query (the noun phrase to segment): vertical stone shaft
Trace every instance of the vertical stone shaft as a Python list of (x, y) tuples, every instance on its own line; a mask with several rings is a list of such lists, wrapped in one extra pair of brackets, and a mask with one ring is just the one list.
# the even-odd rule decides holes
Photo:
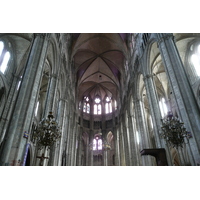
[(124, 145), (125, 151), (126, 165), (129, 166), (131, 165), (131, 153), (130, 146), (129, 133), (127, 132), (126, 119), (125, 120), (126, 114), (123, 114), (122, 119), (123, 134), (124, 138)]
[(77, 158), (77, 166), (81, 166), (82, 165), (81, 161), (82, 157), (82, 138), (83, 128), (79, 126), (79, 130), (78, 143)]
[[(158, 41), (158, 45), (160, 50), (161, 55), (169, 81), (176, 103), (178, 110), (179, 116), (183, 121), (187, 129), (187, 130), (191, 132), (193, 136), (190, 140), (190, 145), (187, 145), (189, 152), (192, 148), (192, 153), (193, 157), (196, 162), (200, 159), (200, 133), (199, 135), (200, 129), (200, 111), (198, 106), (187, 76), (177, 48), (173, 39), (173, 34), (157, 34)], [(193, 162), (192, 158), (190, 162)]]
[(43, 70), (43, 67), (46, 56), (48, 41), (47, 35), (43, 34), (37, 34), (34, 39), (31, 51), (30, 52), (28, 60), (22, 80), (18, 95), (16, 101), (7, 131), (4, 146), (2, 150), (1, 155), (0, 164), (3, 165), (7, 164), (8, 165), (15, 165), (17, 159), (18, 161), (22, 160), (23, 152), (26, 142), (23, 137), (23, 132), (29, 130), (31, 124), (35, 106), (35, 104), (38, 94), (40, 84)]
[(137, 155), (135, 141), (133, 127), (132, 120), (132, 116), (128, 116), (128, 124), (129, 134), (130, 140), (131, 156), (131, 165), (135, 166), (139, 164), (136, 163), (140, 163), (137, 161)]
[(115, 133), (114, 137), (115, 143), (115, 164), (116, 166), (120, 166), (120, 154), (119, 139), (119, 130), (118, 129), (114, 127), (113, 130), (114, 134)]
[(56, 150), (56, 155), (57, 159), (55, 163), (55, 165), (56, 165), (60, 166), (61, 164), (62, 155), (63, 147), (64, 139), (64, 135), (66, 132), (64, 130), (64, 123), (65, 109), (66, 101), (64, 99), (60, 99), (59, 103), (58, 114), (57, 118), (58, 120), (58, 126), (60, 127), (61, 131), (61, 138), (59, 140), (58, 144), (58, 148)]
[(153, 80), (153, 75), (147, 75), (144, 77), (144, 81), (147, 93), (147, 96), (150, 108), (152, 120), (153, 122), (153, 128), (156, 144), (156, 148), (165, 148), (166, 150), (167, 158), (169, 166), (170, 165), (172, 164), (171, 159), (170, 153), (168, 147), (166, 147), (165, 141), (160, 136), (162, 123), (161, 125), (161, 113), (160, 111), (158, 98)]
[[(134, 101), (134, 103), (136, 111), (136, 122), (138, 133), (139, 138), (140, 142), (140, 151), (145, 148), (151, 148), (149, 143), (148, 136), (148, 132), (146, 127), (147, 127), (145, 123), (144, 109), (142, 108), (142, 104), (141, 100), (138, 99)], [(149, 156), (142, 156), (143, 164), (144, 165), (151, 165), (151, 160)]]

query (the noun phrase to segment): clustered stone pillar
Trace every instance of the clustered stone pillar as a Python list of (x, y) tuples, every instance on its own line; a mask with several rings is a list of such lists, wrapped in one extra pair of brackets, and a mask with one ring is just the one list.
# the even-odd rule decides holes
[(5, 107), (3, 108), (2, 117), (1, 115), (0, 132), (0, 144), (3, 140), (5, 135), (5, 133), (8, 127), (9, 123), (10, 122), (6, 119), (9, 119), (11, 114), (11, 111), (13, 107), (13, 103), (12, 103), (15, 99), (17, 94), (16, 91), (16, 87), (21, 79), (20, 77), (14, 76), (13, 79), (11, 89), (9, 91), (8, 97), (6, 101)]
[(65, 105), (64, 116), (62, 130), (62, 145), (61, 149), (62, 153), (61, 157), (62, 155), (62, 160), (61, 164), (62, 166), (66, 166), (67, 164), (67, 148), (68, 142), (67, 144), (68, 140), (68, 134), (69, 118), (69, 105), (67, 100), (65, 100)]
[(64, 125), (66, 119), (65, 115), (66, 101), (65, 99), (60, 99), (59, 103), (58, 116), (57, 115), (58, 123), (59, 128), (60, 126), (61, 132), (61, 137), (58, 142), (58, 146), (56, 150), (57, 159), (55, 164), (56, 165), (60, 166), (61, 164), (62, 154), (64, 139), (64, 134), (66, 134), (65, 128)]
[(131, 151), (131, 165), (135, 166), (138, 165), (139, 165), (138, 157), (137, 155), (138, 151), (137, 153), (137, 148), (135, 144), (134, 132), (133, 129), (132, 117), (130, 114), (128, 117), (128, 126), (130, 141), (131, 147), (130, 145)]
[(80, 166), (82, 165), (81, 161), (82, 157), (82, 137), (83, 129), (80, 125), (78, 128), (79, 135), (78, 136), (78, 142), (77, 157), (77, 165)]
[(167, 34), (162, 33), (158, 34), (157, 33), (158, 45), (161, 55), (169, 81), (176, 103), (178, 109), (178, 113), (180, 118), (184, 123), (186, 127), (186, 129), (192, 133), (192, 137), (189, 141), (189, 145), (187, 145), (188, 152), (192, 155), (190, 158), (190, 162), (194, 165), (200, 161), (200, 133), (199, 135), (200, 129), (200, 111), (198, 106), (194, 95), (188, 79), (182, 62), (173, 38), (173, 34)]
[[(72, 107), (69, 106), (70, 111), (69, 114), (69, 120), (68, 131), (67, 142), (66, 146), (67, 146), (66, 158), (67, 162), (67, 166), (71, 166), (72, 162), (73, 146), (73, 138), (74, 128), (73, 130), (74, 124), (74, 112), (72, 111)], [(70, 102), (71, 104), (71, 101)]]
[(78, 125), (77, 119), (77, 115), (74, 115), (74, 119), (73, 134), (73, 145), (72, 152), (73, 152), (72, 156), (71, 165), (74, 166), (76, 165), (77, 149), (78, 143), (78, 128), (77, 123)]
[(89, 140), (88, 148), (89, 150), (89, 154), (88, 154), (90, 159), (88, 160), (89, 162), (89, 166), (93, 166), (93, 137), (94, 139), (93, 135), (93, 131), (91, 130), (90, 129)]
[[(137, 99), (135, 100), (134, 101), (136, 116), (136, 124), (138, 132), (140, 147), (140, 151), (145, 148), (151, 148), (149, 141), (147, 127), (145, 123), (144, 112), (143, 106), (142, 108), (143, 102), (139, 99)], [(150, 156), (142, 156), (142, 159), (143, 165), (147, 166), (152, 165), (152, 161)]]
[(43, 117), (47, 117), (47, 116), (51, 110), (51, 113), (52, 111), (54, 116), (55, 116), (55, 112), (56, 112), (54, 109), (55, 100), (56, 94), (57, 82), (58, 78), (57, 80), (57, 75), (55, 74), (51, 74), (50, 77), (49, 85), (48, 87), (46, 100), (44, 112)]
[(120, 123), (119, 126), (119, 148), (120, 162), (120, 166), (125, 166), (126, 164), (126, 157), (124, 145), (124, 139), (122, 127), (122, 123)]
[(65, 154), (64, 152), (66, 163), (65, 163), (66, 165), (67, 166), (71, 165), (69, 163), (70, 152), (71, 154), (70, 149), (70, 141), (71, 133), (72, 119), (70, 105), (70, 101), (68, 101), (67, 112), (67, 119), (68, 117), (67, 124), (68, 122), (67, 130), (66, 139), (65, 150)]
[(35, 105), (37, 98), (43, 71), (44, 62), (46, 58), (46, 54), (48, 45), (48, 36), (50, 35), (44, 34), (35, 34), (34, 39), (25, 69), (24, 76), (23, 74), (21, 85), (11, 117), (10, 123), (6, 132), (5, 138), (0, 158), (0, 165), (21, 165), (23, 158), (23, 154), (26, 142), (23, 136), (24, 131), (29, 131), (32, 123), (32, 117), (33, 119)]
[(123, 114), (122, 117), (122, 125), (123, 131), (124, 141), (125, 155), (126, 161), (126, 165), (129, 166), (131, 165), (131, 154), (130, 143), (129, 134), (127, 130), (126, 121), (126, 114)]
[(119, 138), (119, 130), (116, 128), (114, 128), (113, 131), (115, 133), (114, 137), (115, 143), (115, 164), (116, 166), (120, 166), (120, 153)]
[(160, 135), (161, 133), (161, 125), (162, 127), (161, 120), (161, 113), (160, 111), (158, 98), (153, 80), (153, 75), (148, 75), (144, 76), (144, 81), (147, 93), (147, 97), (150, 108), (153, 125), (154, 128), (153, 128), (156, 144), (156, 148), (165, 148), (167, 156), (168, 163), (170, 166), (172, 162), (168, 146), (166, 146), (166, 142), (162, 139)]
[(71, 101), (70, 116), (70, 125), (68, 131), (69, 131), (68, 138), (69, 138), (68, 143), (68, 151), (67, 155), (68, 159), (68, 164), (69, 166), (73, 166), (74, 164), (75, 149), (75, 145), (76, 131), (76, 124), (77, 126), (76, 121), (75, 114), (73, 108), (75, 108), (71, 105), (73, 105)]

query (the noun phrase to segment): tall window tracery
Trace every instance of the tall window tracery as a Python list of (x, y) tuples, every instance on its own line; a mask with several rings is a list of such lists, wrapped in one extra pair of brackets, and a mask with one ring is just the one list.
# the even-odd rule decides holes
[[(88, 96), (85, 96), (82, 102), (79, 102), (79, 109), (83, 108), (82, 109), (82, 111), (89, 114), (91, 113), (95, 115), (101, 115), (102, 113), (102, 103), (104, 103), (105, 106), (103, 107), (105, 110), (105, 114), (108, 114), (113, 112), (113, 108), (115, 110), (117, 110), (117, 104), (116, 100), (112, 101), (111, 97), (109, 97), (107, 96), (103, 102), (100, 97), (98, 96), (95, 97), (93, 103), (92, 107), (91, 104), (91, 102)], [(84, 106), (81, 106), (82, 105)]]
[(112, 103), (111, 98), (107, 97), (106, 96), (105, 102), (106, 100), (105, 107), (105, 113), (107, 114), (112, 112)]
[(197, 75), (198, 76), (200, 76), (200, 44), (193, 46), (192, 47), (191, 62), (194, 68)]
[(84, 97), (83, 108), (83, 112), (88, 113), (90, 113), (90, 108), (89, 97)]
[(94, 114), (100, 115), (102, 112), (101, 101), (100, 97), (96, 97), (94, 101), (95, 102), (94, 107)]
[(0, 42), (0, 71), (4, 74), (7, 68), (8, 63), (10, 59), (10, 52), (6, 50), (4, 43), (1, 41)]
[(161, 116), (164, 117), (166, 116), (168, 111), (166, 103), (164, 98), (161, 98), (160, 102), (159, 100), (159, 105), (161, 112)]
[(102, 150), (102, 139), (97, 136), (93, 139), (93, 150)]

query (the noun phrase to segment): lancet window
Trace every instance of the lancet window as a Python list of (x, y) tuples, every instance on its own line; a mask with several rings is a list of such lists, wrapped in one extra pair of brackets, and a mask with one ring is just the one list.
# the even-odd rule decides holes
[(192, 45), (191, 49), (192, 47), (191, 62), (194, 68), (197, 75), (198, 76), (200, 76), (200, 44), (199, 44), (195, 46)]
[(164, 98), (161, 98), (160, 102), (159, 100), (159, 105), (161, 112), (161, 116), (164, 117), (166, 116), (168, 111), (165, 100)]
[(102, 150), (102, 139), (97, 136), (93, 139), (93, 150)]
[(111, 98), (107, 97), (106, 96), (105, 102), (106, 100), (105, 107), (105, 113), (107, 114), (112, 112), (112, 103)]
[(94, 101), (95, 102), (94, 107), (94, 114), (100, 115), (102, 112), (101, 100), (100, 97), (96, 97)]
[(7, 68), (8, 63), (10, 59), (10, 52), (6, 50), (4, 43), (1, 41), (0, 42), (0, 71), (4, 74)]
[(89, 97), (84, 97), (83, 106), (83, 112), (88, 113), (90, 113), (90, 108)]

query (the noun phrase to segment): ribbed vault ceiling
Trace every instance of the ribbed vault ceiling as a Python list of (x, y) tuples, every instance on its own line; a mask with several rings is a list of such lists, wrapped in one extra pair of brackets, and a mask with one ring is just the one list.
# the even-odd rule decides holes
[(121, 76), (123, 72), (125, 57), (127, 50), (125, 42), (126, 34), (119, 34), (115, 33), (109, 34), (95, 34), (97, 33), (89, 34), (85, 33), (80, 35), (76, 34), (76, 42), (75, 42), (72, 55), (74, 60), (75, 69), (77, 74), (77, 86), (79, 99), (83, 98), (83, 96), (90, 96), (93, 100), (97, 94), (99, 96), (103, 99), (106, 96), (112, 97), (117, 100), (117, 98), (120, 87)]

